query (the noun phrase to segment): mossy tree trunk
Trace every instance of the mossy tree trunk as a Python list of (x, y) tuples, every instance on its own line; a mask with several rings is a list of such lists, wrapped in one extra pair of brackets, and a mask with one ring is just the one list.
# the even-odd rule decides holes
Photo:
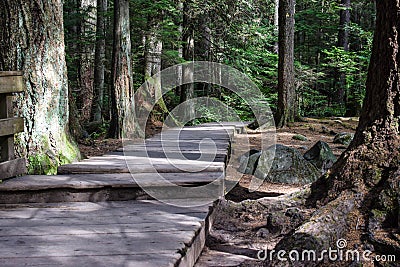
[(25, 118), (25, 132), (17, 136), (17, 151), (20, 156), (25, 156), (29, 161), (29, 172), (34, 173), (55, 173), (58, 165), (76, 160), (79, 156), (79, 151), (69, 135), (68, 124), (69, 111), (68, 106), (68, 89), (65, 56), (63, 20), (63, 8), (61, 0), (9, 0), (0, 2), (0, 41), (1, 45), (0, 52), (0, 69), (5, 71), (20, 70), (24, 71), (24, 78), (26, 82), (26, 93), (17, 99), (19, 115)]
[[(400, 194), (400, 140), (399, 136), (400, 102), (400, 56), (399, 52), (400, 38), (400, 0), (388, 0), (386, 1), (376, 1), (377, 11), (376, 27), (366, 89), (366, 95), (359, 124), (353, 141), (334, 166), (326, 177), (322, 177), (313, 185), (308, 204), (319, 209), (311, 219), (298, 228), (293, 234), (281, 241), (277, 248), (292, 249), (290, 248), (316, 249), (320, 251), (329, 247), (336, 248), (335, 242), (340, 238), (345, 238), (348, 243), (347, 249), (372, 250), (375, 254), (400, 256), (400, 216), (399, 212)], [(313, 266), (318, 263), (303, 263), (295, 266)], [(322, 266), (337, 266), (338, 262), (329, 262)]]

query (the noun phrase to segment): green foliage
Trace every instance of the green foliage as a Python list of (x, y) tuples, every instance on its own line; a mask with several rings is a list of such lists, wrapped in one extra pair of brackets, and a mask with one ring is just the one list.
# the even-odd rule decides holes
[[(172, 0), (130, 0), (130, 22), (131, 26), (133, 81), (135, 89), (144, 82), (146, 46), (145, 37), (150, 34), (163, 42), (162, 59), (162, 69), (185, 61), (182, 57), (182, 47), (185, 42), (182, 38), (183, 33), (193, 29), (195, 52), (194, 60), (204, 60), (204, 51), (199, 51), (205, 38), (202, 26), (207, 26), (210, 35), (207, 41), (211, 47), (206, 54), (210, 61), (224, 63), (246, 74), (259, 88), (265, 97), (260, 103), (268, 102), (272, 110), (276, 110), (277, 101), (278, 65), (278, 55), (276, 49), (278, 38), (277, 30), (274, 25), (274, 1), (246, 0), (201, 1), (197, 0), (180, 1)], [(350, 110), (360, 109), (365, 93), (365, 86), (371, 48), (374, 25), (375, 8), (373, 3), (357, 0), (352, 0), (351, 11), (351, 22), (348, 26), (350, 50), (346, 51), (338, 46), (339, 14), (340, 8), (338, 1), (298, 0), (296, 4), (295, 47), (295, 84), (297, 95), (298, 113), (302, 116), (343, 116)], [(78, 88), (76, 83), (79, 73), (79, 49), (93, 40), (93, 33), (88, 33), (86, 38), (77, 35), (77, 27), (91, 12), (76, 7), (76, 1), (68, 0), (64, 4), (64, 18), (69, 82), (73, 89)], [(242, 120), (255, 119), (246, 102), (235, 94), (217, 86), (211, 86), (208, 91), (196, 90), (196, 96), (207, 96), (218, 99), (234, 109)], [(111, 68), (113, 1), (110, 1), (107, 15), (107, 34), (96, 38), (105, 38), (107, 46), (106, 61), (106, 79), (108, 86), (111, 82)], [(169, 92), (163, 97), (167, 107), (170, 111), (179, 104), (179, 89)], [(203, 110), (207, 116), (196, 122), (218, 120), (219, 110)], [(338, 91), (342, 89), (345, 84), (345, 99), (344, 104), (337, 100)], [(108, 89), (104, 98), (104, 110), (107, 112), (110, 101), (110, 94)], [(186, 14), (190, 19), (183, 25), (183, 2), (189, 7)], [(163, 119), (165, 110), (156, 110), (157, 118)], [(101, 135), (104, 129), (99, 129), (93, 137)], [(345, 81), (340, 80), (338, 73), (344, 73)]]

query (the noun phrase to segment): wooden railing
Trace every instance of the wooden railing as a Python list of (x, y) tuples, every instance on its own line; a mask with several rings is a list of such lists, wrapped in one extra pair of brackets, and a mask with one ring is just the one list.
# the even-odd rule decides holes
[(16, 159), (14, 153), (14, 134), (24, 131), (24, 122), (22, 118), (14, 117), (13, 110), (13, 93), (23, 92), (25, 87), (23, 81), (22, 72), (0, 72), (0, 179), (5, 179), (21, 175), (26, 173), (26, 161), (22, 158)]

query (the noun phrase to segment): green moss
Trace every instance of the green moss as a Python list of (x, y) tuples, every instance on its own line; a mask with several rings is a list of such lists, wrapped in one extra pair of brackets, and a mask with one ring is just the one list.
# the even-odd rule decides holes
[(297, 134), (293, 136), (292, 139), (302, 141), (308, 141), (307, 137), (304, 136), (300, 134)]
[(28, 156), (28, 173), (31, 174), (41, 174), (52, 175), (57, 173), (57, 170), (58, 164), (51, 159), (47, 154), (35, 154), (37, 155), (32, 155)]
[(68, 136), (64, 133), (62, 137), (61, 136), (60, 148), (57, 155), (54, 154), (52, 150), (50, 150), (48, 139), (44, 136), (42, 139), (42, 148), (44, 152), (28, 156), (28, 174), (38, 174), (53, 175), (57, 174), (57, 170), (59, 165), (67, 164), (80, 159), (80, 153), (76, 144), (69, 140)]

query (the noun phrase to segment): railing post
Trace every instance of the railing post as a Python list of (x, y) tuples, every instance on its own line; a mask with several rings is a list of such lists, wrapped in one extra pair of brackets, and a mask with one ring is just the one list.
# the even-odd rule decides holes
[(18, 133), (23, 131), (23, 118), (15, 118), (13, 112), (13, 93), (16, 93), (24, 91), (24, 85), (22, 77), (22, 72), (0, 72), (0, 179), (5, 179), (21, 175), (26, 173), (26, 164), (25, 159), (15, 159), (14, 150), (14, 134)]

